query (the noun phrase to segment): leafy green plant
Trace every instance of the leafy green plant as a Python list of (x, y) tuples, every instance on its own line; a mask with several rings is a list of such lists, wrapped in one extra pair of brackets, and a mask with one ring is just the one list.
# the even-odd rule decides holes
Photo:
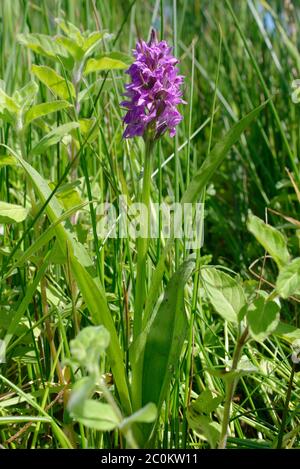
[[(102, 431), (110, 431), (118, 428), (125, 437), (128, 443), (129, 447), (136, 448), (137, 446), (132, 431), (132, 425), (136, 422), (151, 422), (155, 420), (156, 416), (156, 408), (154, 404), (150, 403), (135, 413), (125, 418), (101, 376), (99, 365), (100, 358), (102, 358), (109, 344), (110, 338), (108, 331), (102, 326), (91, 326), (81, 330), (77, 337), (70, 343), (71, 357), (68, 363), (74, 367), (78, 366), (88, 374), (77, 380), (72, 389), (68, 403), (67, 409), (71, 417), (85, 426), (94, 429)], [(91, 398), (96, 391), (103, 396), (107, 404)]]

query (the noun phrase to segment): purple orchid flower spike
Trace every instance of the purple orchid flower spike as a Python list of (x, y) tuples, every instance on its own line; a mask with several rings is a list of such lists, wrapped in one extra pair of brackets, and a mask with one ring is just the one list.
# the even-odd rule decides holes
[(172, 48), (165, 41), (157, 42), (156, 31), (152, 29), (150, 40), (148, 43), (141, 41), (137, 43), (136, 48), (133, 53), (135, 61), (126, 72), (131, 76), (131, 82), (125, 86), (127, 91), (123, 94), (128, 98), (120, 104), (127, 109), (127, 113), (123, 119), (126, 126), (123, 136), (125, 138), (131, 138), (135, 136), (143, 136), (145, 140), (149, 138), (153, 141), (160, 137), (168, 130), (172, 138), (176, 133), (176, 127), (182, 119), (182, 117), (177, 108), (178, 104), (183, 103), (180, 87), (183, 81), (183, 76), (178, 74), (178, 70), (176, 66), (178, 61), (171, 53)]

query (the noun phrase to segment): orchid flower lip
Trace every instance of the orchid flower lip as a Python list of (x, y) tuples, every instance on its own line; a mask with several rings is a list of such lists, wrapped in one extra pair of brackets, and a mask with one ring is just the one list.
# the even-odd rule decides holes
[(138, 41), (133, 52), (135, 59), (126, 72), (131, 78), (131, 82), (125, 85), (124, 99), (120, 104), (127, 112), (123, 119), (126, 126), (123, 136), (125, 138), (131, 138), (135, 136), (142, 136), (146, 139), (148, 134), (155, 140), (168, 131), (171, 137), (176, 134), (176, 126), (182, 121), (182, 116), (178, 110), (178, 104), (187, 104), (182, 98), (182, 92), (181, 88), (184, 78), (179, 72), (177, 65), (179, 60), (171, 54), (172, 48), (168, 46), (167, 41), (162, 41), (158, 42), (155, 30), (153, 29), (148, 43), (142, 40)]

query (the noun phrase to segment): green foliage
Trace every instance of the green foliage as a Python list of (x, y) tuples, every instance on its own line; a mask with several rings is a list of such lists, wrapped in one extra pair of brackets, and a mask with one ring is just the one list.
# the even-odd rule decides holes
[(70, 122), (60, 126), (54, 129), (42, 138), (37, 144), (31, 151), (31, 155), (36, 155), (44, 153), (50, 146), (54, 145), (60, 141), (74, 129), (79, 127), (79, 123), (75, 122)]
[[(187, 321), (184, 309), (184, 287), (191, 274), (195, 264), (195, 260), (191, 259), (184, 262), (170, 280), (166, 288), (162, 302), (155, 315), (147, 332), (143, 361), (142, 372), (142, 379), (140, 384), (140, 388), (142, 393), (142, 405), (152, 402), (156, 404), (159, 411), (167, 394), (169, 385), (180, 357), (183, 343), (186, 337), (187, 327)], [(138, 369), (137, 373), (141, 373)]]
[(277, 278), (276, 287), (278, 292), (282, 298), (287, 298), (292, 295), (296, 294), (300, 295), (300, 258), (295, 258), (290, 263), (286, 265), (281, 269)]
[(206, 267), (201, 269), (201, 275), (204, 285), (204, 287), (210, 301), (221, 317), (230, 322), (237, 323), (238, 321), (238, 316), (241, 309), (245, 304), (246, 300), (243, 289), (239, 283), (229, 275), (215, 268)]
[(47, 66), (43, 66), (33, 65), (32, 68), (32, 73), (45, 85), (51, 90), (53, 94), (63, 99), (71, 99), (75, 97), (75, 91), (74, 86), (72, 83), (61, 76), (51, 68)]
[(102, 403), (91, 399), (83, 399), (76, 407), (70, 406), (70, 415), (77, 421), (81, 423), (85, 426), (96, 430), (105, 431), (110, 431), (114, 429), (118, 426), (118, 420), (113, 410), (109, 404)]
[(188, 420), (190, 426), (200, 437), (200, 438), (208, 441), (211, 448), (214, 449), (216, 448), (220, 437), (220, 430), (221, 430), (220, 426), (216, 421), (212, 421), (208, 416), (202, 415), (198, 415), (197, 411), (192, 405), (189, 409)]
[(112, 53), (101, 56), (96, 59), (91, 58), (87, 62), (84, 70), (84, 74), (87, 75), (92, 72), (100, 71), (117, 70), (122, 70), (128, 68), (132, 60), (126, 55), (118, 52), (112, 52)]
[(266, 299), (260, 297), (255, 300), (248, 306), (247, 311), (247, 321), (249, 325), (250, 334), (255, 340), (260, 341), (264, 340), (275, 330), (278, 325), (280, 317), (279, 313), (280, 311), (280, 307), (277, 302)]
[(289, 262), (290, 256), (287, 247), (287, 242), (282, 233), (277, 230), (273, 227), (265, 223), (260, 219), (250, 213), (248, 221), (248, 228), (251, 233), (255, 236), (257, 240), (264, 248), (274, 259), (279, 268), (283, 266)]
[(29, 124), (36, 119), (37, 119), (44, 116), (67, 108), (71, 106), (67, 101), (61, 100), (51, 102), (47, 103), (36, 104), (38, 105), (33, 106), (26, 112), (25, 117), (25, 125)]
[(28, 209), (25, 208), (21, 206), (4, 202), (0, 202), (0, 223), (12, 223), (16, 222), (19, 223), (25, 220), (28, 214)]

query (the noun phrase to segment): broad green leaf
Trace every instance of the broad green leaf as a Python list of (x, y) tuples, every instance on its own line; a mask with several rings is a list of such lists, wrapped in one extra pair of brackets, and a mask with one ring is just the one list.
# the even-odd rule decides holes
[(75, 122), (71, 122), (66, 124), (65, 124), (55, 128), (40, 140), (40, 141), (31, 151), (31, 155), (36, 155), (44, 153), (49, 147), (59, 142), (65, 135), (70, 134), (71, 130), (79, 127), (79, 123)]
[(63, 56), (68, 57), (63, 47), (60, 46), (57, 42), (53, 40), (53, 37), (44, 34), (32, 33), (24, 33), (22, 34), (18, 34), (17, 38), (20, 43), (26, 46), (35, 52), (49, 58), (55, 59), (59, 56)]
[(15, 159), (12, 155), (4, 154), (5, 155), (0, 155), (0, 168), (6, 166), (15, 166), (17, 164)]
[(80, 409), (84, 400), (91, 398), (95, 389), (95, 384), (94, 377), (88, 376), (89, 377), (84, 377), (75, 382), (76, 383), (72, 386), (72, 390), (68, 401), (67, 408), (68, 412), (70, 413), (74, 411), (79, 408)]
[(82, 201), (78, 192), (76, 189), (72, 189), (64, 191), (57, 194), (57, 197), (59, 201), (66, 210), (70, 209), (73, 207), (80, 205)]
[(289, 262), (290, 256), (287, 248), (287, 244), (285, 239), (281, 232), (271, 226), (267, 224), (262, 220), (254, 215), (250, 213), (249, 216), (247, 226), (249, 231), (254, 235), (257, 240), (264, 248), (273, 258), (277, 264), (279, 268), (283, 266)]
[(0, 112), (2, 112), (6, 109), (9, 113), (14, 114), (18, 112), (19, 111), (19, 107), (17, 103), (13, 98), (9, 96), (0, 88)]
[[(107, 352), (120, 400), (124, 410), (128, 416), (131, 412), (131, 405), (128, 388), (123, 359), (123, 354), (120, 345), (113, 318), (108, 306), (103, 286), (97, 278), (93, 278), (92, 267), (92, 262), (84, 247), (75, 239), (74, 234), (68, 231), (62, 224), (58, 224), (55, 229), (57, 239), (63, 252), (68, 246), (71, 267), (73, 274), (83, 298), (91, 316), (92, 322), (96, 325), (102, 325), (107, 329), (110, 334), (110, 343)], [(30, 178), (41, 203), (43, 203), (51, 196), (51, 191), (47, 183), (36, 170), (23, 159), (19, 155), (15, 154), (15, 156)], [(62, 214), (62, 209), (54, 194), (47, 205), (45, 210), (51, 223), (55, 224)]]
[[(144, 351), (139, 352), (138, 366), (134, 367), (135, 379), (134, 389), (135, 409), (152, 402), (156, 405), (159, 413), (169, 387), (174, 371), (178, 366), (183, 342), (186, 336), (187, 326), (187, 320), (184, 308), (184, 287), (194, 267), (195, 262), (194, 259), (188, 259), (179, 268), (170, 280), (165, 291), (164, 297), (160, 305), (146, 335), (146, 341)], [(151, 431), (151, 426), (147, 425), (143, 430), (144, 444), (147, 440)], [(141, 397), (141, 406), (139, 400)], [(138, 396), (141, 391), (142, 395)]]
[(72, 360), (82, 367), (85, 367), (91, 374), (99, 365), (100, 356), (104, 353), (108, 346), (110, 341), (110, 336), (108, 331), (102, 326), (88, 326), (81, 330), (77, 336), (70, 343), (70, 347)]
[(90, 399), (86, 399), (82, 401), (81, 406), (77, 406), (72, 410), (70, 411), (70, 415), (77, 421), (81, 423), (85, 426), (99, 431), (110, 431), (116, 428), (119, 422), (116, 416), (114, 411), (110, 405), (106, 403), (102, 403), (95, 400)]
[(296, 258), (288, 264), (281, 268), (276, 282), (276, 288), (278, 292), (282, 298), (287, 298), (295, 294), (300, 294), (300, 258)]
[[(69, 183), (62, 186), (60, 188), (57, 192), (56, 195), (57, 198), (63, 207), (67, 210), (72, 209), (72, 207), (79, 206), (82, 204), (82, 200), (79, 193), (77, 189), (77, 182), (72, 182), (74, 183)], [(55, 185), (54, 183), (50, 183), (49, 185), (51, 189), (54, 189)]]
[[(253, 110), (234, 125), (228, 132), (213, 148), (191, 181), (181, 199), (181, 203), (192, 203), (197, 201), (206, 185), (209, 183), (215, 172), (219, 167), (227, 155), (229, 151), (238, 140), (247, 127), (253, 122), (266, 105), (268, 101), (262, 104)], [(144, 325), (148, 322), (149, 318), (152, 313), (154, 305), (157, 299), (160, 289), (161, 282), (164, 274), (166, 261), (174, 240), (173, 236), (166, 245), (153, 274), (149, 291), (146, 302), (144, 314)]]
[(246, 301), (243, 289), (242, 287), (234, 278), (220, 270), (208, 267), (201, 269), (201, 275), (204, 285), (204, 287), (210, 301), (215, 309), (225, 320), (236, 323), (238, 322), (238, 313), (244, 305)]
[(47, 66), (43, 66), (33, 65), (32, 67), (32, 71), (36, 77), (52, 91), (56, 95), (63, 99), (70, 99), (71, 97), (75, 97), (75, 91), (74, 87), (72, 83), (66, 80), (51, 68)]
[(68, 102), (64, 100), (57, 100), (59, 101), (55, 101), (47, 103), (43, 103), (32, 106), (26, 113), (25, 116), (25, 125), (29, 124), (34, 120), (41, 117), (60, 110), (65, 109), (71, 106), (72, 105)]
[(154, 422), (157, 417), (157, 411), (156, 407), (154, 403), (149, 403), (134, 413), (130, 416), (124, 419), (120, 425), (120, 428), (123, 429), (130, 426), (134, 423), (136, 422), (149, 423)]
[(209, 444), (212, 449), (216, 448), (218, 442), (220, 438), (221, 430), (221, 425), (214, 421), (209, 417), (204, 415), (200, 415), (194, 407), (193, 402), (192, 405), (188, 408), (187, 419), (190, 427), (199, 435), (201, 439), (207, 440)]
[(21, 222), (25, 220), (28, 214), (28, 209), (25, 208), (21, 206), (4, 202), (0, 202), (0, 223), (12, 223), (17, 222), (17, 223)]
[(287, 341), (291, 343), (295, 341), (296, 340), (300, 339), (300, 328), (298, 328), (290, 324), (280, 321), (273, 333), (278, 336)]
[(108, 40), (112, 38), (114, 34), (109, 34), (109, 33), (105, 31), (101, 31), (101, 32), (96, 31), (89, 34), (90, 35), (86, 38), (84, 40), (82, 47), (85, 53), (85, 55), (90, 54), (95, 48), (103, 39)]
[(38, 90), (38, 86), (34, 81), (30, 81), (22, 88), (17, 90), (13, 93), (12, 98), (18, 105), (21, 108), (25, 109), (32, 104), (37, 94)]
[(101, 71), (105, 71), (117, 69), (126, 69), (131, 62), (127, 55), (117, 52), (113, 52), (102, 56), (96, 59), (92, 58), (87, 61), (84, 72), (86, 75), (92, 72)]
[(223, 396), (221, 396), (213, 397), (213, 393), (208, 389), (207, 389), (200, 394), (196, 400), (192, 402), (192, 406), (195, 413), (202, 414), (200, 413), (209, 414), (216, 410), (219, 405), (222, 401), (223, 400)]
[(264, 341), (270, 334), (274, 332), (279, 323), (280, 317), (280, 306), (274, 301), (269, 301), (261, 297), (255, 300), (248, 306), (247, 313), (247, 319), (250, 333), (253, 339), (257, 341)]
[(76, 61), (80, 61), (82, 58), (84, 54), (84, 50), (78, 45), (77, 41), (68, 37), (64, 36), (57, 36), (55, 39), (57, 43), (58, 43), (64, 47), (72, 56), (75, 60)]

